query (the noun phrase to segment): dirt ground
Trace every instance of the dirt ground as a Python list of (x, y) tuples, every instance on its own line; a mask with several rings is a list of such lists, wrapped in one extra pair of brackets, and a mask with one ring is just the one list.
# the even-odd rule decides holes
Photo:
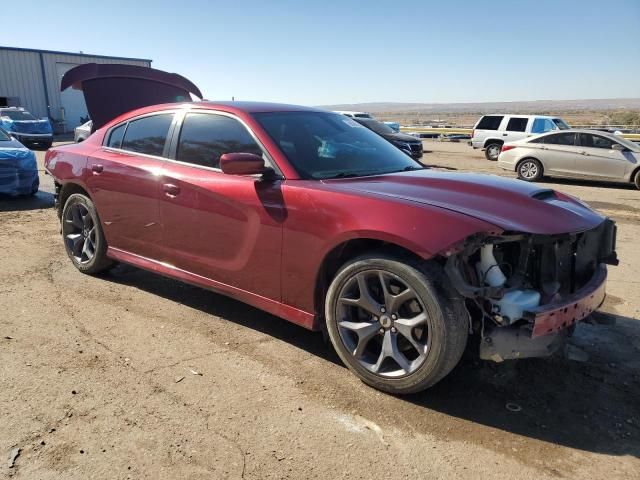
[[(77, 273), (64, 253), (52, 204), (52, 181), (41, 173), (43, 191), (31, 200), (0, 199), (0, 361), (2, 365), (0, 396), (0, 477), (51, 479), (123, 478), (292, 479), (452, 478), (525, 479), (564, 478), (611, 479), (640, 478), (640, 254), (636, 245), (640, 234), (640, 192), (628, 186), (564, 181), (552, 181), (546, 185), (578, 196), (617, 221), (619, 266), (610, 269), (609, 295), (596, 324), (582, 323), (571, 341), (573, 357), (589, 356), (575, 361), (562, 356), (497, 364), (478, 361), (471, 351), (445, 380), (422, 394), (398, 398), (369, 389), (344, 368), (321, 336), (227, 298), (123, 265), (98, 278)], [(464, 144), (426, 142), (425, 163), (441, 169), (506, 174)]]

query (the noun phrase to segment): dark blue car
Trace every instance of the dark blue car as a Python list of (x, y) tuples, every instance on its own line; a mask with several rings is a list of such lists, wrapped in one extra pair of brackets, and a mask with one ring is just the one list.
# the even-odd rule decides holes
[(0, 194), (9, 195), (35, 195), (39, 187), (39, 180), (36, 160), (34, 152), (25, 147), (18, 141), (12, 138), (7, 132), (0, 128)]

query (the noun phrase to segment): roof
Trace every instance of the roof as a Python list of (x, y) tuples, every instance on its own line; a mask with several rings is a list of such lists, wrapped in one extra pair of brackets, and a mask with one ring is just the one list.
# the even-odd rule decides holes
[(204, 100), (204, 101), (194, 103), (194, 106), (205, 106), (213, 108), (222, 107), (229, 109), (241, 110), (249, 113), (268, 112), (304, 111), (313, 111), (318, 112), (325, 111), (318, 108), (287, 104), (265, 102), (243, 101), (214, 101)]
[(69, 55), (84, 57), (89, 58), (95, 58), (112, 59), (119, 60), (136, 61), (147, 62), (151, 63), (153, 61), (151, 59), (124, 57), (114, 56), (98, 55), (75, 52), (60, 51), (48, 50), (32, 49), (28, 48), (12, 47), (0, 46), (0, 50), (19, 51), (23, 52), (42, 53), (48, 54)]

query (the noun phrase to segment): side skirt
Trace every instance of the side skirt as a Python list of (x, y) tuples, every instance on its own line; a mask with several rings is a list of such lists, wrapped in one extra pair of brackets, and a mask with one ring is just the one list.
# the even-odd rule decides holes
[(274, 300), (198, 275), (189, 272), (168, 264), (134, 254), (112, 247), (108, 247), (107, 256), (115, 260), (138, 267), (145, 270), (213, 291), (238, 300), (313, 331), (314, 315)]

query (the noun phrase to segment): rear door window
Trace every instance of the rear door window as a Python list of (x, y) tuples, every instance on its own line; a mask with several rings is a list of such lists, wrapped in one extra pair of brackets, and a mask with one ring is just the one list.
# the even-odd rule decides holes
[(558, 134), (554, 134), (543, 137), (544, 143), (554, 145), (575, 146), (575, 141), (576, 133), (559, 133)]
[(478, 123), (475, 128), (479, 130), (498, 130), (499, 127), (504, 117), (502, 116), (484, 116)]
[(511, 117), (508, 122), (506, 129), (507, 131), (518, 132), (525, 132), (528, 121), (528, 118), (518, 117)]
[(121, 149), (133, 152), (157, 156), (162, 156), (170, 127), (173, 119), (174, 113), (169, 113), (144, 117), (133, 121), (129, 122), (122, 142)]
[(199, 113), (188, 113), (183, 122), (177, 147), (176, 160), (180, 161), (213, 168), (220, 168), (220, 157), (226, 153), (253, 153), (262, 157), (263, 152), (246, 128), (238, 120), (222, 115)]

